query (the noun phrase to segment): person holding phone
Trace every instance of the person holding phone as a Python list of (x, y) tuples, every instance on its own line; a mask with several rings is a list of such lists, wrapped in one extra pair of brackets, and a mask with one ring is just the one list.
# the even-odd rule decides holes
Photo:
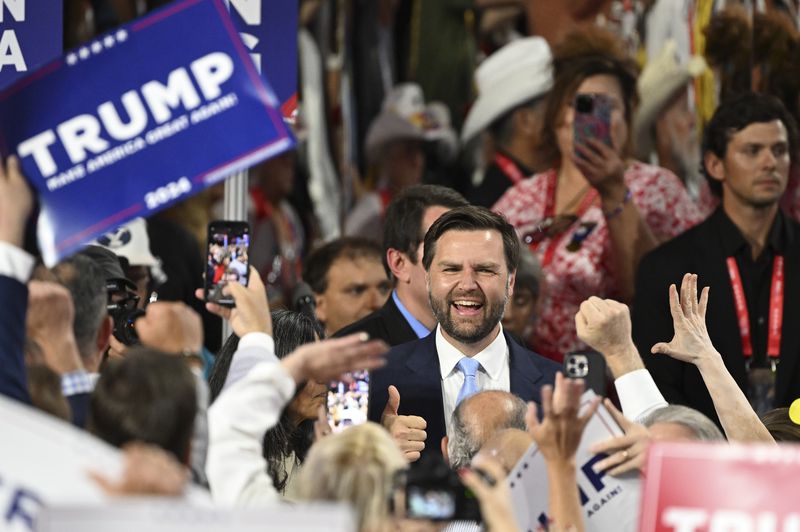
[(570, 34), (552, 50), (554, 85), (548, 98), (540, 144), (540, 155), (552, 165), (551, 169), (521, 181), (505, 193), (492, 209), (506, 216), (541, 263), (547, 288), (542, 297), (541, 312), (530, 342), (535, 351), (560, 362), (566, 353), (586, 349), (577, 337), (573, 318), (581, 302), (593, 295), (630, 301), (633, 297), (634, 275), (639, 259), (660, 242), (675, 236), (701, 221), (702, 216), (677, 177), (667, 170), (629, 159), (632, 149), (631, 123), (638, 98), (636, 90), (637, 68), (616, 37), (601, 28), (585, 28)]

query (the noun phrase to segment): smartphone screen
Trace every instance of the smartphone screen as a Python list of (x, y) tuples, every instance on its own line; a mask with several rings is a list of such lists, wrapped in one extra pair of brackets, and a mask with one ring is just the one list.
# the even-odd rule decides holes
[(214, 221), (209, 224), (207, 244), (207, 261), (205, 279), (205, 295), (207, 301), (227, 306), (234, 306), (234, 301), (232, 297), (223, 293), (223, 289), (230, 282), (237, 282), (246, 286), (248, 282), (249, 263), (248, 258), (250, 236), (249, 235), (249, 226), (246, 222), (230, 221)]
[(575, 95), (574, 106), (573, 133), (575, 145), (581, 144), (585, 145), (590, 137), (602, 142), (609, 146), (612, 146), (610, 131), (612, 103), (608, 97), (602, 94), (582, 94)]
[(444, 488), (416, 486), (409, 486), (406, 491), (407, 511), (407, 517), (411, 519), (427, 519), (437, 521), (450, 520), (455, 516), (457, 503), (455, 494), (450, 489)]
[(350, 374), (352, 382), (341, 381), (332, 383), (329, 389), (327, 399), (328, 421), (334, 433), (340, 432), (349, 426), (361, 424), (367, 421), (368, 411), (369, 381), (369, 371), (357, 371)]

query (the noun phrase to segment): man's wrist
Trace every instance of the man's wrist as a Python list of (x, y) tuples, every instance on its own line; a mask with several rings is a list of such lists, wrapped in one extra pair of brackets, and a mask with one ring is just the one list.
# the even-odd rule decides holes
[(645, 367), (635, 346), (631, 341), (625, 345), (609, 349), (604, 352), (605, 358), (613, 377), (616, 379), (626, 374)]
[(721, 356), (716, 350), (713, 349), (709, 350), (703, 350), (696, 359), (695, 365), (701, 373), (715, 371), (722, 369), (726, 369)]

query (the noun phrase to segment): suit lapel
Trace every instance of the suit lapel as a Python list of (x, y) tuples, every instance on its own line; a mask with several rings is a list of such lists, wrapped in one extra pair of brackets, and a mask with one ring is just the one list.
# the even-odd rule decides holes
[(504, 332), (509, 351), (509, 364), (510, 392), (526, 401), (531, 401), (540, 402), (539, 389), (545, 376), (536, 365), (533, 358), (532, 353), (528, 351), (514, 341), (508, 334)]
[[(411, 400), (412, 412), (417, 413), (426, 420), (428, 427), (428, 439), (426, 445), (427, 450), (431, 445), (438, 449), (439, 441), (445, 434), (446, 428), (442, 395), (442, 388), (438, 354), (437, 353), (435, 339), (436, 335), (434, 331), (418, 342), (406, 361), (406, 366), (413, 374), (410, 379), (410, 383), (413, 390)], [(401, 399), (401, 409), (405, 399)]]

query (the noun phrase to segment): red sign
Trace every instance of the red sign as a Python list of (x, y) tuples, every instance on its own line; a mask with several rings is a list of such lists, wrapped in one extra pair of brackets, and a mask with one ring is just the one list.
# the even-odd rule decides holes
[(652, 445), (648, 457), (639, 531), (647, 532), (800, 532), (800, 500), (797, 489), (800, 485), (800, 445), (742, 445), (687, 443), (662, 443)]

